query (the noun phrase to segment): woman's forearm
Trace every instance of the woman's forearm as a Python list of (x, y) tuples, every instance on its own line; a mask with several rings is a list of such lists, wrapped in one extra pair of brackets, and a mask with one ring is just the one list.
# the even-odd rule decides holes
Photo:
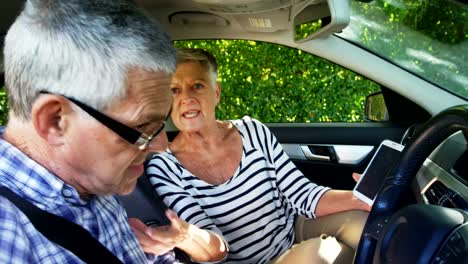
[(340, 212), (352, 210), (359, 210), (370, 211), (370, 206), (360, 200), (353, 195), (352, 191), (342, 190), (329, 190), (323, 194), (318, 203), (314, 214), (318, 217)]

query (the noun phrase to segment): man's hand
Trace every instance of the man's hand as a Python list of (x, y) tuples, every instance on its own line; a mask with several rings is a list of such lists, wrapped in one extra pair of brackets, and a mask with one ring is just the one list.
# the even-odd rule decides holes
[(143, 250), (148, 253), (152, 253), (156, 255), (161, 255), (173, 249), (179, 244), (189, 238), (189, 224), (179, 218), (175, 212), (170, 209), (166, 211), (166, 215), (171, 222), (170, 225), (155, 227), (146, 226), (145, 224), (138, 219), (134, 218), (129, 218), (129, 224), (136, 235)]

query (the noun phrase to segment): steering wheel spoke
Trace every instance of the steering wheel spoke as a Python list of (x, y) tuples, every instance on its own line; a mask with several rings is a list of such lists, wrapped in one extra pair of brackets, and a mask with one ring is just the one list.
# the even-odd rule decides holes
[(385, 215), (387, 216), (380, 217), (369, 226), (368, 230), (365, 235), (375, 240), (379, 240), (381, 239), (388, 224), (390, 220), (391, 215)]

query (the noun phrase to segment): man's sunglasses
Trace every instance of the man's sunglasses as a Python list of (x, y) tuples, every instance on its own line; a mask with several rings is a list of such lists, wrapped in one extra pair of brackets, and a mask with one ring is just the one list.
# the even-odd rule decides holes
[[(165, 126), (165, 122), (164, 120), (151, 136), (149, 136), (114, 119), (94, 109), (79, 101), (69, 97), (60, 94), (56, 94), (63, 97), (72, 102), (93, 117), (98, 121), (121, 137), (131, 144), (135, 146), (140, 150), (146, 150), (154, 139), (161, 133)], [(40, 91), (41, 94), (55, 94), (45, 91)]]

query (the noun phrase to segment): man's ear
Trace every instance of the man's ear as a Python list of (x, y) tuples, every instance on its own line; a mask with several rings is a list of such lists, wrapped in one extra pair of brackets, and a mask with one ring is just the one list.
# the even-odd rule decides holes
[(216, 96), (216, 105), (218, 105), (220, 101), (221, 87), (219, 82), (216, 83), (216, 88), (215, 92)]
[(63, 143), (67, 123), (65, 118), (67, 113), (69, 113), (71, 109), (67, 100), (61, 96), (53, 95), (41, 95), (33, 104), (31, 114), (31, 121), (38, 135), (50, 144), (54, 145), (58, 145)]

